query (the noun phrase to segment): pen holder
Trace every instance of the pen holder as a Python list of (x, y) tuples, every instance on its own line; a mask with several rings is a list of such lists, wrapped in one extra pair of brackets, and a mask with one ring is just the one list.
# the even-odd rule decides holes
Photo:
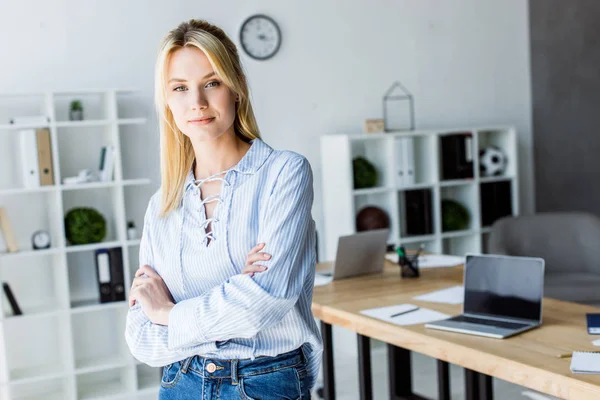
[(399, 263), (401, 271), (401, 278), (416, 278), (420, 276), (419, 268), (418, 263), (418, 257), (410, 258), (406, 256), (402, 257), (399, 257)]

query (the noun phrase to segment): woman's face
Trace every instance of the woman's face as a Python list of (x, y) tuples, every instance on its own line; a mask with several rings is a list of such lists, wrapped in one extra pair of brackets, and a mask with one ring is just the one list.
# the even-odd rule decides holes
[(233, 134), (233, 124), (236, 114), (235, 95), (221, 80), (214, 71), (206, 55), (196, 47), (185, 47), (175, 51), (170, 57), (167, 68), (167, 76), (166, 93), (167, 103), (173, 115), (177, 127), (193, 141), (198, 140), (202, 141), (216, 139), (230, 130)]

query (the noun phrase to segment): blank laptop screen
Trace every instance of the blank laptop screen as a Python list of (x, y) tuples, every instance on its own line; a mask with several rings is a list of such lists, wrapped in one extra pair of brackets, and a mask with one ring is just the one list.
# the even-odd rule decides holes
[(465, 289), (464, 312), (470, 314), (483, 314), (491, 316), (506, 317), (533, 320), (541, 322), (541, 300), (543, 296), (543, 287), (544, 265), (543, 260), (532, 258), (482, 256), (473, 256), (469, 255), (466, 260), (465, 273)]

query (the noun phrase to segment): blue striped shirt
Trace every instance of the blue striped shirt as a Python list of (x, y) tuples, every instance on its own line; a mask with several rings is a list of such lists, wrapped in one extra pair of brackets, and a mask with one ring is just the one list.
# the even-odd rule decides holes
[[(145, 215), (139, 257), (139, 265), (149, 264), (163, 279), (176, 302), (169, 315), (168, 326), (153, 324), (146, 317), (138, 302), (128, 311), (125, 337), (133, 357), (151, 366), (162, 366), (196, 355), (225, 359), (278, 355), (302, 346), (307, 358), (312, 388), (316, 381), (322, 354), (321, 338), (311, 311), (316, 260), (315, 243), (315, 224), (311, 212), (313, 201), (313, 180), (311, 167), (306, 158), (292, 151), (274, 150), (260, 139), (254, 139), (248, 151), (236, 165), (228, 170), (222, 180), (219, 204), (215, 206), (209, 242), (205, 229), (207, 222), (204, 205), (191, 168), (186, 179), (180, 207), (163, 218), (159, 218), (160, 190), (151, 197)], [(255, 245), (262, 242), (266, 244), (263, 251), (272, 255), (271, 259), (259, 262), (269, 268), (254, 275), (242, 274), (248, 253)]]

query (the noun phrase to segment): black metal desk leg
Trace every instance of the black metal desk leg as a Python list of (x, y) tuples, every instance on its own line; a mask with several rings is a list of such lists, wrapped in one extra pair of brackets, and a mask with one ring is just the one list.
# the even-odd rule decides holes
[(409, 350), (397, 347), (391, 344), (388, 344), (388, 367), (389, 377), (390, 399), (395, 399), (398, 397), (409, 397), (413, 395), (412, 388), (411, 363), (411, 355)]
[(446, 362), (441, 360), (437, 360), (438, 385), (438, 398), (441, 400), (450, 400), (450, 387), (449, 364)]
[(479, 378), (478, 373), (472, 370), (465, 368), (465, 392), (466, 400), (479, 400)]
[(479, 400), (493, 400), (493, 380), (491, 376), (479, 373)]
[(334, 400), (335, 398), (334, 362), (333, 359), (333, 344), (332, 329), (331, 325), (321, 321), (321, 331), (323, 342), (324, 351), (323, 358), (323, 392), (325, 400)]
[(493, 381), (491, 376), (486, 375), (465, 368), (465, 382), (466, 400), (493, 400)]
[(358, 346), (359, 368), (359, 375), (360, 397), (361, 400), (370, 400), (373, 398), (372, 387), (371, 362), (370, 342), (370, 338), (359, 334), (357, 334)]

